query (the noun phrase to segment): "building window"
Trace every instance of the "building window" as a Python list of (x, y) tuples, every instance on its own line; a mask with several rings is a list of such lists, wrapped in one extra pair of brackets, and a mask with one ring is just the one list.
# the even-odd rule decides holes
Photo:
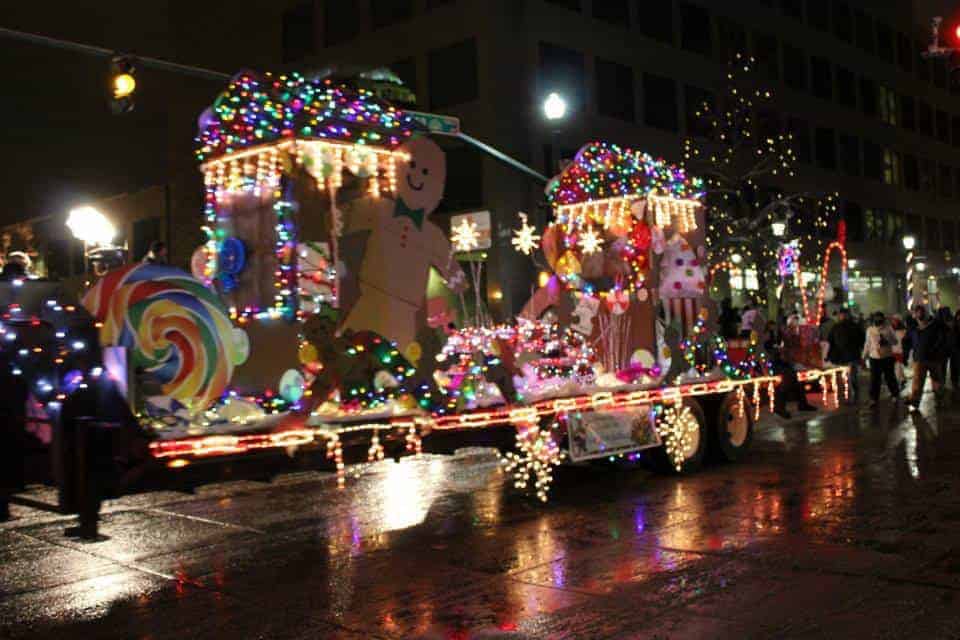
[(872, 17), (860, 8), (855, 11), (855, 37), (857, 46), (861, 49), (871, 54), (875, 52), (875, 43)]
[(898, 120), (897, 95), (893, 90), (884, 85), (879, 85), (879, 90), (878, 94), (879, 98), (880, 116), (882, 121), (893, 126), (897, 126)]
[(846, 223), (848, 240), (855, 242), (861, 242), (864, 238), (864, 226), (863, 211), (860, 205), (851, 201), (847, 201), (842, 204), (843, 210), (843, 218)]
[(878, 117), (878, 90), (877, 85), (872, 79), (865, 77), (861, 77), (859, 81), (860, 91), (859, 89), (861, 107), (864, 114), (869, 117)]
[(952, 252), (956, 251), (956, 224), (952, 221), (941, 221), (942, 227), (942, 243), (943, 249)]
[(408, 20), (413, 16), (413, 4), (412, 0), (371, 0), (371, 20), (374, 29), (388, 26)]
[(473, 38), (438, 49), (430, 51), (428, 55), (428, 88), (431, 109), (442, 109), (476, 100), (479, 94), (478, 85), (477, 54), (476, 43)]
[(901, 168), (900, 153), (889, 149), (883, 151), (883, 179), (886, 184), (891, 185), (898, 185), (900, 182)]
[(880, 146), (870, 141), (864, 140), (863, 145), (863, 172), (865, 177), (876, 180), (885, 180), (885, 156), (883, 151)]
[(779, 80), (779, 47), (777, 39), (773, 36), (763, 33), (755, 32), (753, 35), (753, 54), (757, 62), (757, 70), (767, 79), (774, 82)]
[(681, 47), (692, 52), (707, 56), (712, 54), (712, 44), (710, 15), (707, 9), (693, 4), (680, 3), (681, 31)]
[(913, 45), (909, 37), (903, 33), (897, 33), (897, 58), (900, 68), (905, 72), (912, 73), (913, 69), (912, 65), (916, 50)]
[(483, 206), (483, 156), (477, 151), (469, 147), (459, 146), (453, 148), (445, 149), (447, 169), (446, 174), (446, 183), (442, 202), (438, 210), (440, 214), (479, 208)]
[(833, 94), (831, 67), (829, 60), (814, 55), (811, 59), (811, 83), (813, 94), (820, 99), (828, 100), (832, 100)]
[(728, 18), (720, 16), (717, 20), (718, 41), (717, 52), (718, 59), (724, 62), (728, 62), (734, 59), (737, 54), (745, 54), (748, 52), (746, 31), (742, 25)]
[(815, 131), (815, 154), (817, 166), (823, 169), (830, 170), (835, 170), (837, 165), (836, 152), (836, 147), (834, 130), (829, 128), (817, 127)]
[(919, 99), (916, 103), (916, 120), (918, 132), (927, 136), (934, 137), (934, 132), (933, 111), (930, 105)]
[(635, 121), (635, 107), (633, 77), (633, 70), (629, 67), (613, 62), (597, 58), (595, 63), (596, 73), (596, 90), (597, 110), (600, 115), (616, 118), (631, 122)]
[(841, 0), (834, 0), (833, 5), (833, 20), (834, 32), (839, 39), (852, 43), (854, 40), (854, 29), (853, 18), (850, 6)]
[(540, 75), (540, 89), (545, 94), (555, 91), (567, 97), (569, 102), (575, 106), (582, 106), (585, 101), (585, 81), (584, 58), (583, 54), (577, 51), (549, 43), (540, 43), (539, 47), (540, 61), (539, 71)]
[(713, 113), (716, 107), (714, 93), (708, 90), (686, 84), (684, 90), (685, 114), (686, 130), (688, 135), (699, 137), (709, 137), (713, 134), (710, 124), (711, 119), (709, 115)]
[(936, 114), (936, 137), (942, 142), (946, 144), (950, 144), (950, 124), (948, 115), (945, 111), (937, 109)]
[(814, 28), (826, 31), (830, 31), (829, 10), (829, 0), (807, 0), (806, 14), (808, 23)]
[(940, 196), (944, 198), (953, 198), (953, 171), (950, 166), (941, 164), (939, 167), (939, 174), (938, 178)]
[(803, 51), (798, 48), (788, 44), (783, 44), (783, 63), (784, 81), (787, 86), (793, 89), (801, 91), (805, 91), (807, 87), (807, 68), (806, 57)]
[(673, 79), (646, 73), (643, 77), (644, 101), (644, 120), (647, 125), (658, 128), (671, 131), (677, 131), (678, 123), (676, 85)]
[(869, 241), (884, 241), (886, 237), (886, 231), (885, 227), (886, 215), (884, 211), (867, 208), (863, 211), (864, 227), (864, 240)]
[(759, 139), (776, 139), (783, 131), (781, 114), (772, 108), (759, 108), (756, 113), (755, 122), (756, 134)]
[(806, 120), (795, 117), (789, 117), (787, 120), (787, 133), (792, 136), (793, 151), (798, 161), (807, 164), (812, 164), (812, 143), (809, 124)]
[(902, 245), (902, 237), (904, 234), (904, 229), (905, 225), (904, 216), (901, 212), (893, 211), (887, 211), (887, 235), (886, 239), (887, 243), (900, 248)]
[(547, 3), (561, 7), (569, 10), (578, 12), (581, 11), (581, 5), (580, 0), (546, 0)]
[(931, 80), (931, 66), (929, 61), (923, 57), (923, 52), (918, 51), (916, 56), (915, 65), (918, 79), (925, 83), (929, 83)]
[(851, 135), (841, 133), (838, 137), (838, 141), (840, 164), (841, 170), (846, 174), (852, 176), (859, 176), (861, 172), (860, 151), (859, 139)]
[(904, 95), (900, 97), (900, 125), (904, 128), (913, 132), (916, 128), (916, 111), (915, 100), (912, 96)]
[(344, 2), (337, 0), (326, 0), (324, 7), (324, 44), (328, 47), (351, 40), (359, 33), (360, 17), (356, 2)]
[(918, 191), (920, 187), (919, 164), (916, 156), (909, 154), (903, 154), (903, 183), (906, 188), (910, 190)]
[(802, 22), (803, 20), (803, 0), (780, 0), (780, 6), (781, 10), (784, 15)]
[(931, 218), (926, 218), (924, 224), (926, 231), (926, 243), (924, 248), (929, 250), (941, 248), (941, 236), (940, 223), (939, 219)]
[(316, 31), (314, 21), (314, 0), (306, 0), (283, 12), (282, 17), (282, 61), (286, 63), (300, 60), (315, 53), (316, 48), (315, 37)]
[(881, 22), (876, 22), (877, 49), (877, 55), (885, 62), (892, 64), (895, 62), (895, 51), (893, 30), (888, 26)]
[(854, 73), (848, 69), (839, 66), (836, 70), (836, 82), (837, 102), (844, 106), (856, 109), (857, 104), (857, 83)]
[(933, 70), (933, 78), (934, 86), (941, 89), (947, 89), (947, 68), (945, 60), (941, 58), (932, 60)]
[(669, 44), (674, 44), (673, 4), (672, 0), (665, 0), (657, 2), (649, 2), (649, 0), (636, 0), (636, 10), (639, 17), (636, 25), (639, 31), (646, 37)]
[(925, 193), (932, 195), (936, 195), (936, 165), (934, 161), (923, 157), (919, 162), (919, 170), (921, 190)]
[(613, 24), (621, 26), (630, 26), (628, 0), (593, 0), (592, 7), (592, 13), (594, 18)]

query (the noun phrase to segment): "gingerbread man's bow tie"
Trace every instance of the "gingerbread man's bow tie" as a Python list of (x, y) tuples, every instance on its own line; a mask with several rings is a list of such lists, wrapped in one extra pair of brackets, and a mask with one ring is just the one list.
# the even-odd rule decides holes
[(410, 218), (419, 231), (422, 229), (423, 221), (425, 216), (425, 212), (424, 208), (416, 209), (410, 209), (401, 197), (398, 197), (396, 201), (395, 208), (393, 214), (394, 217), (406, 217)]

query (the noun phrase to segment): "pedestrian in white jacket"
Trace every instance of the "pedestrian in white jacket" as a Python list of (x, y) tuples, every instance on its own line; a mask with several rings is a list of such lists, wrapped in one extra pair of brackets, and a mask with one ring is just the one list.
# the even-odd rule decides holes
[(899, 399), (900, 387), (896, 377), (895, 368), (894, 348), (899, 342), (893, 330), (882, 313), (874, 313), (872, 326), (868, 327), (863, 350), (863, 358), (869, 362), (870, 372), (870, 388), (871, 408), (878, 404), (882, 382), (886, 382), (892, 398)]

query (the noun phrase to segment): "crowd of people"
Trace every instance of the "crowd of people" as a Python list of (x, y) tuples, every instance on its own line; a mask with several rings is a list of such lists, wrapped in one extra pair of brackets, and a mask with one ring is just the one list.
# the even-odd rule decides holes
[[(817, 332), (824, 361), (851, 367), (849, 403), (856, 406), (861, 400), (859, 378), (863, 366), (869, 368), (869, 406), (876, 407), (884, 385), (896, 403), (907, 386), (907, 372), (911, 372), (911, 382), (906, 404), (917, 408), (928, 376), (938, 402), (948, 380), (954, 390), (960, 382), (960, 310), (955, 314), (946, 306), (931, 312), (925, 304), (917, 304), (906, 318), (896, 315), (889, 317), (880, 311), (867, 315), (858, 315), (843, 306), (831, 314), (823, 306)], [(724, 339), (746, 338), (755, 335), (763, 346), (775, 372), (783, 377), (775, 402), (776, 414), (790, 418), (785, 403), (795, 399), (801, 412), (810, 408), (794, 373), (802, 363), (795, 361), (786, 345), (799, 329), (799, 315), (782, 316), (777, 320), (766, 321), (761, 306), (749, 303), (738, 311), (727, 297), (720, 303), (719, 328)]]

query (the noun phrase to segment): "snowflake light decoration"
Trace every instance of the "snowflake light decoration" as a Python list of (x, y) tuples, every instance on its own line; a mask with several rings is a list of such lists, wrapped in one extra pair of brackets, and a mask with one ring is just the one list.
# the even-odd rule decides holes
[(698, 421), (688, 406), (682, 405), (678, 406), (669, 406), (664, 409), (656, 426), (658, 434), (664, 442), (667, 454), (678, 472), (680, 472), (687, 457), (692, 454), (694, 445), (693, 434), (699, 427)]
[(476, 223), (468, 218), (463, 218), (458, 226), (452, 228), (451, 240), (456, 250), (460, 252), (467, 252), (471, 251), (479, 246), (479, 234)]
[(525, 255), (530, 255), (539, 245), (541, 236), (536, 233), (536, 228), (528, 223), (527, 215), (523, 212), (519, 212), (519, 216), (521, 220), (521, 227), (515, 231), (512, 240), (512, 244), (517, 250)]
[(579, 242), (584, 254), (589, 255), (597, 252), (603, 247), (603, 238), (597, 233), (595, 229), (591, 226), (581, 233)]

